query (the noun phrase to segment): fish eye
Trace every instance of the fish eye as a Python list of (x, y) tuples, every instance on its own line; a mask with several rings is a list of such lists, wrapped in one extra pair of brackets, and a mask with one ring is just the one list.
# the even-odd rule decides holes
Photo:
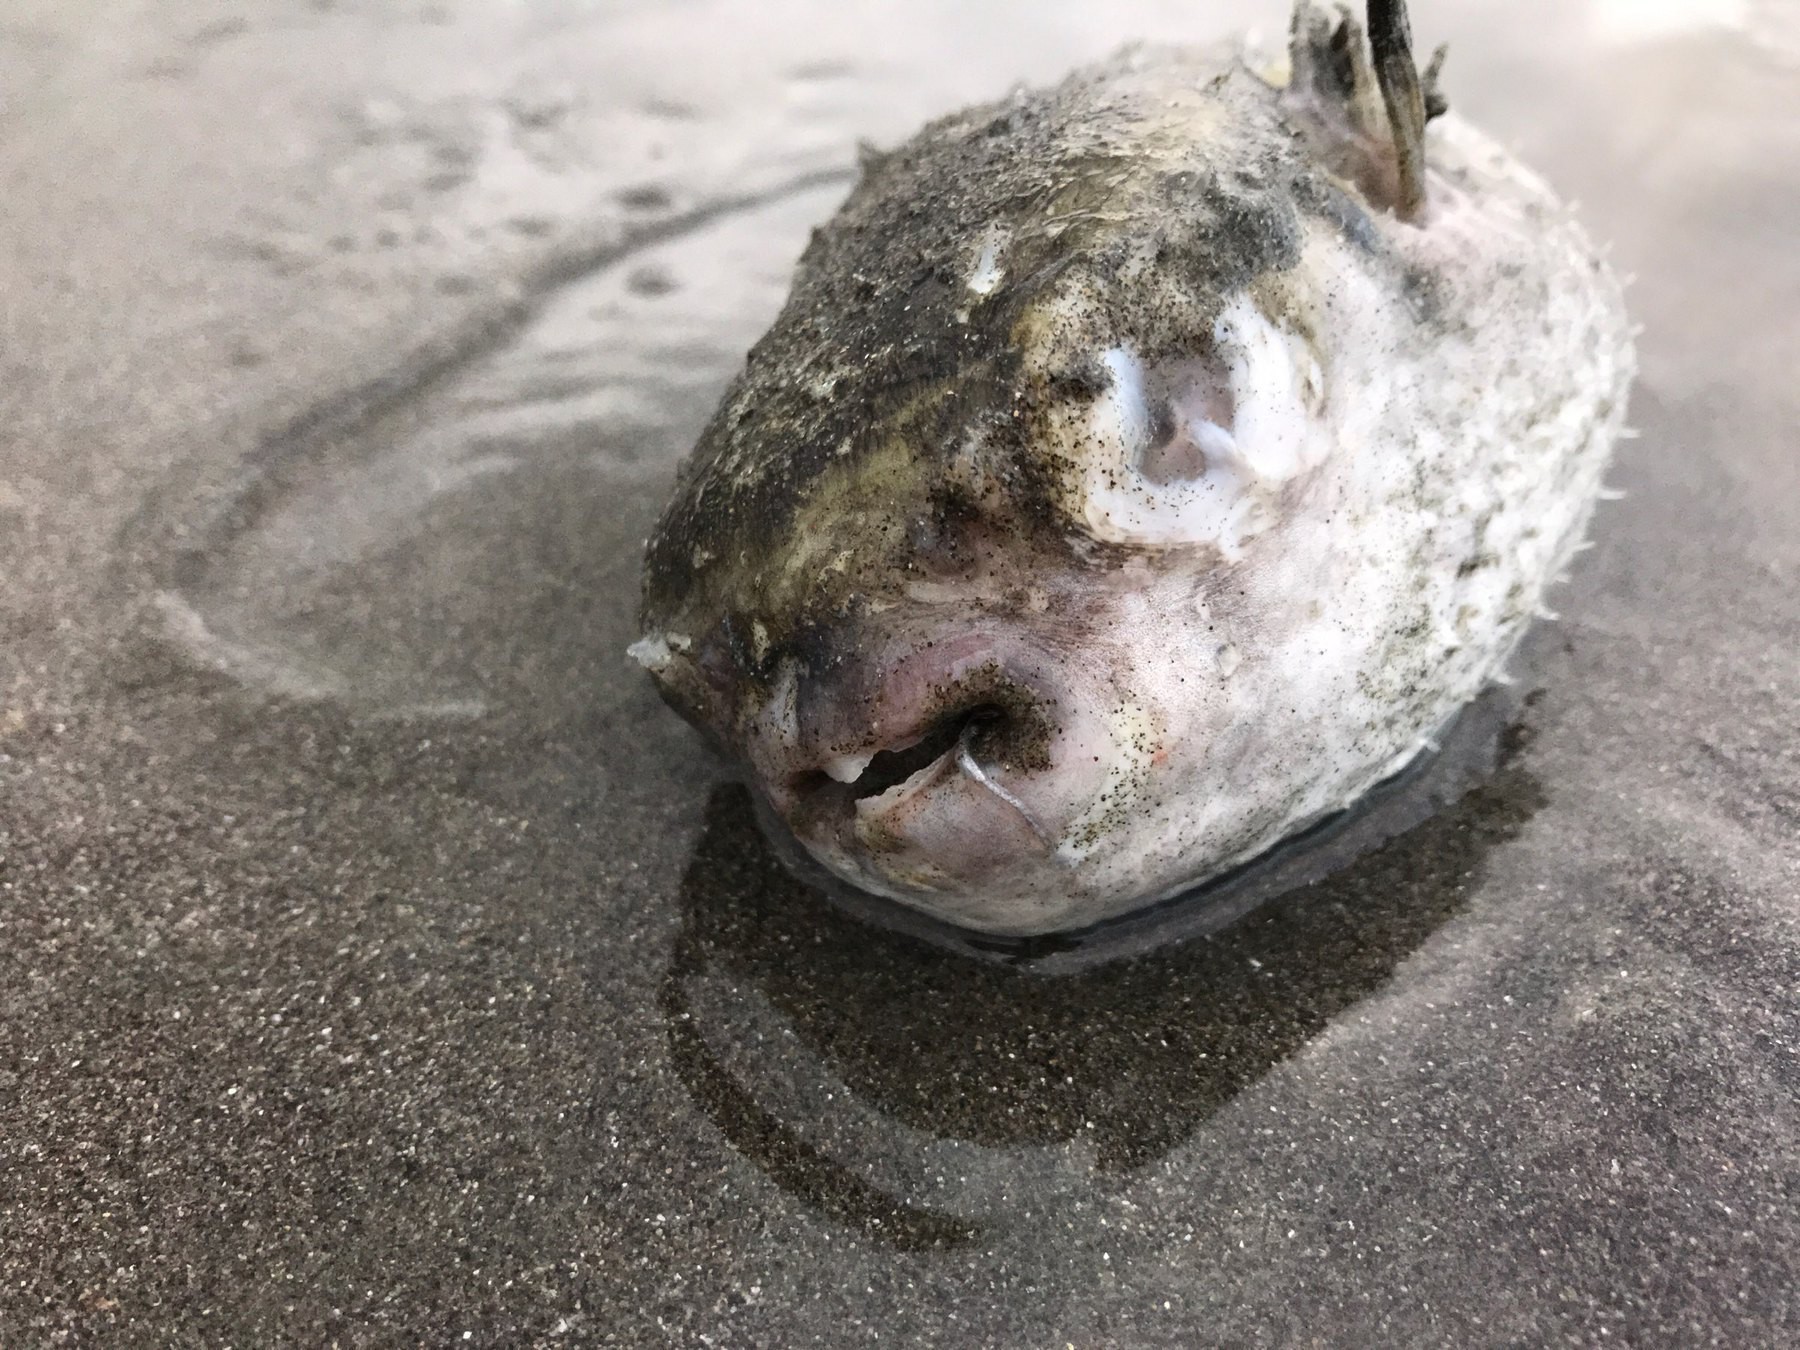
[(1144, 373), (1144, 391), (1148, 404), (1143, 441), (1132, 458), (1137, 472), (1148, 482), (1165, 487), (1195, 483), (1205, 477), (1211, 464), (1229, 457), (1235, 419), (1235, 401), (1230, 384), (1230, 372), (1215, 354), (1154, 364)]
[(1323, 376), (1305, 341), (1281, 329), (1242, 295), (1221, 312), (1204, 348), (1167, 355), (1147, 355), (1125, 342), (1098, 353), (1106, 385), (1069, 418), (1076, 470), (1074, 513), (1081, 527), (1100, 540), (1157, 548), (1212, 546), (1233, 561), (1246, 540), (1275, 520), (1274, 499), (1284, 485), (1324, 459), (1331, 443), (1323, 418)]

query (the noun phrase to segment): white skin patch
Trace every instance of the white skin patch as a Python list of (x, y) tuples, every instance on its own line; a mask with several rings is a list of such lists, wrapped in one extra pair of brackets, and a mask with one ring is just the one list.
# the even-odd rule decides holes
[(997, 226), (991, 226), (982, 234), (974, 265), (966, 281), (967, 289), (975, 295), (984, 297), (993, 293), (1006, 277), (1001, 255), (1005, 242), (1005, 233)]
[(1101, 759), (1107, 773), (1102, 788), (1092, 798), (1086, 810), (1071, 823), (1058, 843), (1058, 857), (1067, 864), (1080, 863), (1114, 832), (1105, 828), (1112, 817), (1129, 810), (1143, 792), (1147, 770), (1159, 746), (1160, 730), (1157, 717), (1142, 705), (1129, 701), (1109, 711), (1101, 721), (1111, 741)]
[(691, 639), (679, 633), (649, 634), (627, 647), (627, 654), (645, 670), (654, 673), (664, 670), (671, 665), (677, 654), (691, 649)]
[(778, 743), (791, 747), (799, 743), (798, 713), (797, 709), (800, 669), (796, 662), (789, 660), (782, 663), (772, 688), (768, 706), (764, 715)]

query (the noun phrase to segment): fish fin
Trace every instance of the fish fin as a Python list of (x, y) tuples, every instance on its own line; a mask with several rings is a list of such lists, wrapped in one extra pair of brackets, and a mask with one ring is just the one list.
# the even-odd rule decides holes
[(1413, 58), (1405, 0), (1368, 0), (1366, 8), (1374, 70), (1384, 100), (1398, 175), (1397, 213), (1405, 220), (1419, 220), (1426, 208), (1426, 180), (1424, 132), (1428, 114), (1425, 88)]
[(1435, 50), (1421, 77), (1426, 122), (1442, 116), (1449, 111), (1450, 104), (1440, 89), (1441, 74), (1448, 52), (1448, 44), (1440, 44)]
[(1370, 201), (1393, 209), (1403, 220), (1418, 221), (1425, 211), (1424, 126), (1449, 108), (1437, 84), (1447, 49), (1440, 46), (1422, 76), (1413, 60), (1404, 0), (1367, 0), (1367, 29), (1341, 4), (1330, 14), (1310, 0), (1297, 0), (1291, 18), (1289, 44), (1291, 73), (1285, 97), (1289, 107), (1303, 115), (1328, 163), (1358, 183)]
[(869, 177), (879, 173), (893, 155), (893, 151), (880, 148), (873, 142), (865, 138), (860, 138), (856, 143), (856, 153), (859, 172), (864, 177)]
[(1308, 0), (1298, 0), (1290, 23), (1290, 90), (1320, 107), (1339, 111), (1358, 131), (1367, 132), (1375, 129), (1367, 119), (1370, 112), (1380, 112), (1375, 99), (1375, 80), (1362, 41), (1361, 27), (1343, 6), (1338, 6), (1336, 21)]
[(1291, 92), (1301, 95), (1324, 96), (1332, 93), (1343, 98), (1342, 72), (1331, 62), (1330, 45), (1331, 23), (1323, 12), (1307, 0), (1297, 0), (1290, 19), (1289, 46), (1291, 72), (1288, 87)]

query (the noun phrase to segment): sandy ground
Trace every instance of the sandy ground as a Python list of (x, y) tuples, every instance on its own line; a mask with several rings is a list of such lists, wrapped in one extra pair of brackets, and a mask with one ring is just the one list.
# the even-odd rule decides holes
[(929, 114), (1103, 53), (1125, 37), (1192, 38), (1286, 18), (1277, 4), (1058, 6), (488, 3), (137, 4), (12, 0), (0, 31), (0, 1344), (1777, 1345), (1800, 1331), (1800, 251), (1800, 32), (1779, 3), (1415, 4), (1421, 40), (1451, 39), (1450, 96), (1552, 175), (1635, 274), (1645, 368), (1613, 504), (1530, 656), (1530, 705), (1494, 781), (1371, 856), (1220, 937), (1069, 978), (1027, 977), (870, 934), (785, 877), (758, 839), (745, 805), (626, 663), (638, 551), (680, 454), (780, 296), (791, 257), (846, 184), (858, 136), (891, 141)]

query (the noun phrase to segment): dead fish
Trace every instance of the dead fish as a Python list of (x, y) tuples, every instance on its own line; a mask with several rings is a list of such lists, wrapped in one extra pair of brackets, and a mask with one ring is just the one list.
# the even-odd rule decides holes
[(810, 854), (847, 882), (965, 928), (1019, 936), (1080, 927), (1160, 901), (1250, 860), (1396, 774), (1501, 668), (1582, 539), (1624, 411), (1634, 354), (1619, 281), (1543, 179), (1443, 105), (1433, 66), (1417, 72), (1402, 4), (1371, 0), (1368, 26), (1298, 5), (1284, 69), (1234, 50), (1132, 49), (1060, 82), (944, 117), (892, 152), (865, 155), (864, 177), (803, 253), (785, 310), (753, 350), (689, 459), (647, 549), (637, 658), (673, 707), (723, 745)]

